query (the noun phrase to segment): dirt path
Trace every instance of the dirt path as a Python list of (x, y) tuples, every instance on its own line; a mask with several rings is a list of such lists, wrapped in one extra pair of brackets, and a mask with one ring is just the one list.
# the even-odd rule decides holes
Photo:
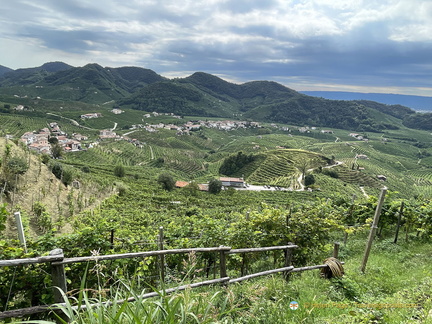
[(366, 198), (370, 198), (369, 197), (365, 190), (364, 191), (364, 187), (361, 186), (359, 187), (363, 194)]
[(75, 120), (70, 118), (64, 117), (63, 116), (51, 113), (47, 113), (45, 114), (50, 115), (62, 118), (63, 119), (69, 120), (72, 124), (72, 125), (77, 126), (81, 128), (82, 128), (90, 130), (98, 130), (96, 129), (95, 129), (81, 125), (76, 121)]

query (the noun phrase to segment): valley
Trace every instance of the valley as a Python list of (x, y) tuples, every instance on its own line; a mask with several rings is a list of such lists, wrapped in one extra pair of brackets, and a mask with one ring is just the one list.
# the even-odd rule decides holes
[[(341, 102), (305, 96), (273, 82), (259, 81), (236, 85), (200, 71), (184, 79), (167, 80), (149, 70), (137, 68), (103, 68), (97, 65), (75, 68), (59, 64), (55, 72), (41, 69), (7, 72), (0, 80), (0, 114), (1, 200), (0, 222), (2, 259), (41, 256), (58, 247), (69, 257), (157, 250), (159, 230), (164, 229), (164, 249), (228, 246), (235, 248), (275, 246), (293, 242), (301, 247), (292, 258), (297, 266), (321, 263), (331, 252), (332, 242), (349, 239), (342, 248), (341, 257), (347, 265), (347, 278), (323, 283), (312, 275), (294, 276), (292, 282), (274, 284), (286, 287), (288, 296), (271, 285), (275, 277), (246, 285), (244, 289), (263, 289), (279, 295), (271, 298), (285, 302), (302, 297), (304, 302), (313, 303), (316, 298), (291, 289), (290, 284), (312, 294), (301, 282), (303, 277), (326, 296), (319, 299), (324, 303), (383, 302), (396, 303), (398, 294), (405, 293), (400, 285), (377, 287), (375, 279), (357, 275), (353, 263), (358, 261), (382, 188), (387, 188), (378, 237), (380, 249), (375, 251), (386, 267), (384, 274), (373, 260), (370, 274), (384, 281), (392, 278), (390, 253), (415, 259), (423, 270), (421, 288), (431, 290), (427, 280), (428, 247), (432, 231), (432, 134), (427, 123), (428, 114), (421, 115), (405, 107), (367, 102)], [(164, 267), (169, 279), (160, 283), (158, 258), (150, 257), (128, 262), (120, 260), (97, 264), (90, 270), (83, 264), (66, 267), (69, 288), (79, 290), (83, 274), (89, 272), (88, 285), (98, 285), (107, 292), (116, 280), (124, 280), (138, 289), (147, 289), (146, 283), (174, 286), (180, 276), (189, 283), (201, 279), (219, 267), (213, 256), (169, 256)], [(20, 269), (15, 273), (6, 267), (0, 268), (0, 307), (10, 309), (51, 302), (49, 271), (43, 265)], [(259, 257), (232, 256), (226, 259), (231, 273), (264, 270), (283, 261), (282, 254), (269, 254)], [(13, 214), (21, 211), (30, 250), (26, 253), (17, 241)], [(401, 310), (397, 316), (406, 319), (430, 311), (430, 298), (421, 298), (421, 310)], [(367, 310), (353, 314), (360, 320), (388, 317), (391, 311)], [(401, 225), (403, 243), (391, 243), (402, 201), (405, 207)], [(258, 317), (256, 309), (268, 303), (249, 292), (251, 299), (246, 302), (247, 311)], [(301, 320), (332, 317), (322, 310), (313, 314), (302, 310)], [(236, 295), (232, 304), (233, 313), (225, 318), (237, 322), (240, 311), (234, 305), (242, 299)], [(408, 128), (416, 118), (426, 123), (426, 127)], [(271, 302), (272, 317), (285, 306)], [(380, 292), (376, 297), (367, 294), (368, 285)], [(348, 323), (341, 310), (335, 316)], [(8, 297), (11, 281), (16, 292)], [(408, 292), (409, 298), (420, 298), (415, 292)], [(185, 270), (193, 257), (193, 270)], [(417, 252), (410, 252), (411, 242)]]

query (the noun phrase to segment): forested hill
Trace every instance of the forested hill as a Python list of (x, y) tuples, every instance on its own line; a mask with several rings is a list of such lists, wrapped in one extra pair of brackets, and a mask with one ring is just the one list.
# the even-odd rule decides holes
[(73, 67), (61, 62), (51, 62), (36, 68), (22, 69), (7, 72), (0, 77), (0, 94), (86, 102), (98, 104), (114, 101), (119, 105), (146, 111), (168, 112), (183, 115), (220, 117), (231, 118), (235, 116), (256, 121), (274, 122), (290, 124), (349, 129), (355, 131), (378, 131), (398, 128), (402, 123), (410, 127), (432, 128), (427, 122), (415, 123), (419, 119), (423, 121), (425, 117), (419, 116), (411, 109), (398, 105), (387, 105), (369, 101), (343, 101), (312, 97), (295, 91), (275, 82), (267, 81), (256, 81), (239, 84), (230, 83), (216, 76), (198, 71), (187, 78), (167, 79), (151, 70), (138, 67), (125, 67), (117, 68), (103, 67), (97, 64), (89, 64), (82, 67)]
[(122, 99), (118, 103), (146, 111), (172, 112), (182, 115), (193, 115), (227, 117), (238, 115), (251, 120), (301, 125), (310, 125), (324, 127), (331, 127), (361, 131), (377, 131), (398, 128), (405, 117), (415, 113), (411, 109), (397, 105), (390, 106), (374, 102), (362, 101), (343, 101), (331, 100), (304, 95), (275, 82), (263, 81), (248, 82), (240, 85), (231, 83), (209, 74), (198, 72), (186, 78), (152, 84), (128, 98)]
[(0, 77), (4, 74), (8, 72), (14, 71), (13, 70), (7, 67), (0, 65)]

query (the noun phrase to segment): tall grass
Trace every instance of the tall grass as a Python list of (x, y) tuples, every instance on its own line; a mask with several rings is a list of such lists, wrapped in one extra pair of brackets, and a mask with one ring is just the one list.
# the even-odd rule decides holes
[[(95, 297), (91, 297), (92, 292), (84, 289), (76, 299), (64, 295), (65, 302), (59, 307), (61, 312), (70, 323), (244, 323), (368, 323), (432, 323), (432, 274), (430, 244), (422, 242), (394, 244), (391, 239), (375, 240), (364, 275), (359, 269), (366, 241), (364, 236), (353, 235), (345, 246), (341, 246), (340, 257), (345, 263), (345, 274), (342, 278), (328, 280), (321, 278), (318, 271), (291, 274), (289, 281), (285, 281), (281, 276), (277, 275), (251, 280), (247, 282), (222, 287), (218, 286), (186, 290), (168, 295), (162, 289), (155, 298), (147, 299), (142, 298), (143, 291), (137, 293), (127, 284), (119, 282), (111, 291), (110, 303), (105, 302), (105, 295), (101, 292)], [(289, 306), (292, 301), (297, 301), (299, 305), (298, 310), (292, 310)], [(28, 323), (53, 323), (46, 321), (29, 321)], [(78, 307), (72, 305), (84, 305)]]

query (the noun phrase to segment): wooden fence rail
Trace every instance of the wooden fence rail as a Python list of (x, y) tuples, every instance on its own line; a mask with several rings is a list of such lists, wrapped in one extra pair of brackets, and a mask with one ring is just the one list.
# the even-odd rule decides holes
[[(60, 290), (54, 287), (59, 287), (62, 291), (67, 292), (66, 276), (64, 266), (66, 264), (81, 262), (96, 262), (104, 260), (111, 260), (152, 256), (164, 256), (170, 254), (175, 254), (201, 252), (219, 252), (220, 278), (167, 289), (159, 292), (151, 292), (138, 297), (141, 299), (148, 298), (183, 290), (187, 288), (194, 288), (214, 284), (227, 284), (239, 282), (253, 278), (280, 272), (287, 274), (293, 272), (297, 272), (328, 267), (327, 265), (320, 265), (298, 268), (291, 265), (292, 255), (292, 249), (299, 247), (294, 244), (288, 244), (290, 245), (254, 248), (234, 249), (223, 246), (218, 247), (200, 248), (176, 249), (119, 254), (83, 257), (65, 258), (61, 249), (56, 249), (50, 252), (50, 256), (15, 260), (0, 260), (0, 267), (11, 266), (19, 266), (37, 263), (50, 263), (52, 267), (52, 276), (54, 300), (56, 304), (48, 306), (37, 306), (21, 309), (0, 312), (0, 319), (24, 316), (54, 310), (60, 305), (64, 306), (63, 297)], [(261, 272), (247, 275), (237, 278), (231, 278), (227, 276), (226, 258), (229, 254), (274, 251), (283, 249), (285, 258), (284, 267)], [(337, 257), (337, 252), (340, 244), (336, 243), (334, 253)], [(119, 303), (136, 300), (132, 298), (116, 302)], [(160, 269), (161, 278), (163, 279), (163, 271)], [(99, 306), (97, 303), (91, 307)], [(83, 306), (75, 306), (80, 308), (83, 309)], [(109, 305), (113, 302), (105, 302)]]

